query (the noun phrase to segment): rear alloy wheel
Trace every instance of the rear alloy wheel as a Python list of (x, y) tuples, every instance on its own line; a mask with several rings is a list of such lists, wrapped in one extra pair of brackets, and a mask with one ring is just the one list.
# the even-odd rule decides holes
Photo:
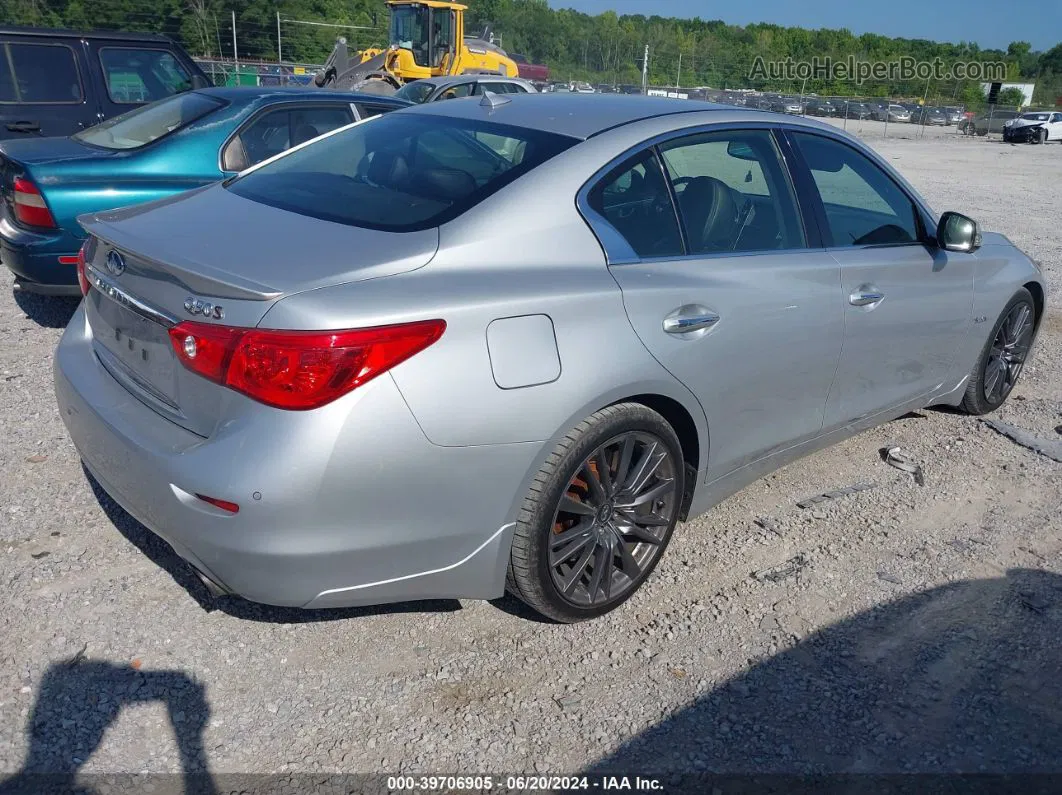
[(963, 410), (970, 414), (979, 415), (993, 411), (1003, 404), (1017, 382), (1031, 347), (1035, 326), (1035, 307), (1030, 292), (1022, 287), (1005, 307), (981, 353), (970, 379), (962, 405)]
[(622, 604), (644, 582), (662, 556), (677, 521), (685, 486), (681, 447), (673, 429), (659, 414), (639, 404), (618, 404), (595, 413), (566, 436), (538, 474), (525, 501), (514, 537), (507, 584), (510, 592), (547, 617), (562, 622), (574, 622), (602, 615)]

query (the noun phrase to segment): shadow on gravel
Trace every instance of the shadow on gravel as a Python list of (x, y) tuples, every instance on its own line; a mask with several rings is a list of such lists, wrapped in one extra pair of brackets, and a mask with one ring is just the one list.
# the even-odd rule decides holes
[[(0, 795), (71, 795), (95, 792), (89, 777), (83, 785), (77, 782), (78, 772), (100, 745), (107, 730), (115, 721), (124, 707), (145, 702), (165, 703), (178, 746), (183, 779), (183, 792), (189, 795), (215, 795), (217, 791), (210, 773), (203, 745), (203, 735), (210, 713), (204, 687), (182, 672), (172, 670), (144, 671), (125, 665), (76, 657), (70, 661), (53, 665), (46, 671), (26, 728), (30, 745), (25, 763), (20, 771), (0, 783)], [(106, 789), (118, 782), (100, 780), (101, 789)]]
[(15, 291), (13, 293), (15, 302), (29, 318), (42, 327), (51, 328), (65, 328), (79, 305), (80, 299), (47, 296)]
[(307, 610), (254, 603), (236, 596), (213, 597), (198, 578), (191, 567), (160, 537), (153, 533), (127, 512), (111, 498), (85, 467), (81, 468), (99, 504), (118, 531), (154, 563), (169, 574), (178, 585), (189, 593), (201, 608), (207, 611), (219, 610), (238, 619), (271, 623), (309, 623), (341, 620), (388, 614), (456, 612), (462, 608), (458, 600), (435, 600), (397, 603), (374, 606)]
[[(886, 774), (1062, 774), (1062, 576), (1039, 570), (1016, 569), (997, 579), (958, 582), (885, 604), (820, 631), (775, 656), (754, 663), (744, 674), (725, 682), (688, 707), (625, 743), (613, 754), (594, 764), (587, 774), (656, 775), (669, 784), (666, 792), (725, 792), (886, 791)], [(987, 790), (953, 776), (905, 778), (910, 791), (978, 792), (1040, 792), (1045, 779), (984, 779)], [(831, 775), (813, 782), (801, 776)], [(1056, 793), (1062, 776), (1052, 776)]]

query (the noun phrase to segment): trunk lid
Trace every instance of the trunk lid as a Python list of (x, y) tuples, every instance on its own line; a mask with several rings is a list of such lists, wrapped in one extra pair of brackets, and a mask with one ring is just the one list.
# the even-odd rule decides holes
[(49, 184), (48, 176), (54, 173), (50, 166), (73, 160), (108, 159), (109, 153), (86, 146), (68, 138), (52, 137), (48, 138), (32, 138), (4, 141), (0, 142), (0, 193), (7, 217), (13, 218), (13, 185), (15, 177), (22, 176), (30, 178), (47, 201)]
[(397, 274), (425, 266), (439, 246), (437, 229), (406, 233), (390, 233), (337, 224), (273, 208), (231, 194), (220, 186), (211, 186), (143, 205), (81, 217), (79, 221), (91, 236), (87, 256), (93, 287), (85, 301), (97, 356), (114, 377), (143, 402), (186, 429), (206, 437), (213, 432), (227, 400), (248, 400), (187, 370), (179, 363), (169, 340), (168, 329), (185, 319), (237, 327), (256, 327), (273, 304), (285, 296), (322, 287)]
[(0, 155), (25, 166), (32, 166), (51, 163), (57, 161), (91, 159), (91, 158), (108, 159), (117, 153), (88, 146), (68, 137), (50, 137), (46, 138), (29, 138), (0, 141)]

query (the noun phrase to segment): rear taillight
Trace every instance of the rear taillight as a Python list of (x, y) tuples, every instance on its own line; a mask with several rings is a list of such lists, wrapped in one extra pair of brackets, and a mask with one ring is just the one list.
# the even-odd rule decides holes
[(82, 295), (87, 295), (90, 289), (90, 283), (87, 276), (86, 269), (86, 249), (89, 243), (87, 239), (79, 251), (76, 259), (77, 275)]
[(194, 322), (182, 322), (168, 332), (176, 354), (186, 368), (210, 380), (245, 394), (262, 403), (283, 409), (304, 410), (323, 406), (399, 364), (437, 341), (447, 327), (444, 320), (431, 320), (404, 324), (338, 331), (312, 332), (234, 328)]
[(46, 228), (56, 228), (56, 223), (41, 193), (32, 181), (24, 177), (16, 177), (13, 186), (13, 201), (15, 217), (22, 225)]

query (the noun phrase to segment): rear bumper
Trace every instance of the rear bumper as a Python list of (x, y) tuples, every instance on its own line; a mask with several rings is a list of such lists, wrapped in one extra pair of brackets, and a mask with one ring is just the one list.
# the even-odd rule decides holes
[(16, 276), (16, 289), (48, 295), (61, 295), (80, 296), (75, 264), (60, 264), (59, 256), (76, 256), (82, 241), (62, 229), (55, 230), (29, 231), (16, 227), (6, 216), (0, 216), (0, 259)]
[[(225, 590), (254, 601), (285, 606), (332, 607), (434, 598), (493, 598), (503, 594), (515, 499), (541, 445), (524, 444), (458, 448), (441, 448), (427, 441), (389, 376), (383, 376), (329, 406), (313, 412), (288, 412), (256, 406), (227, 421), (209, 438), (200, 437), (164, 419), (121, 387), (100, 364), (93, 351), (83, 306), (76, 311), (57, 349), (54, 370), (56, 396), (62, 419), (89, 472), (126, 511), (172, 546), (178, 554)], [(240, 512), (231, 515), (194, 497), (200, 493), (237, 503)]]

